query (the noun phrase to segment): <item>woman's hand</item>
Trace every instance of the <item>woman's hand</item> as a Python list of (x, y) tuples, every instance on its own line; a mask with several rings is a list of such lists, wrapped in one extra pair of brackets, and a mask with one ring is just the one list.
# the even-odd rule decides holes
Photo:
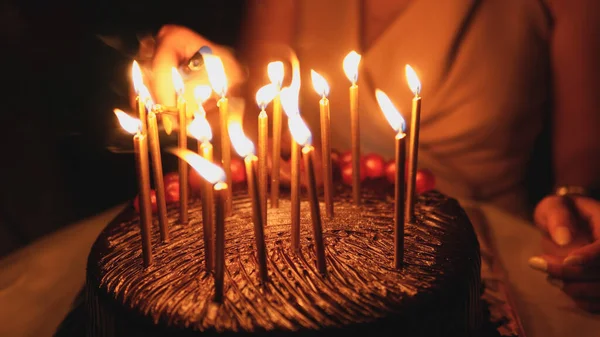
[(548, 196), (537, 205), (534, 215), (535, 224), (552, 240), (545, 239), (544, 245), (545, 255), (533, 257), (528, 261), (533, 268), (548, 273), (550, 283), (559, 287), (576, 302), (579, 307), (592, 312), (600, 312), (600, 202), (593, 199), (580, 196), (561, 197), (557, 196)]
[[(178, 69), (180, 65), (184, 64), (204, 46), (210, 47), (214, 54), (222, 59), (226, 73), (229, 89), (238, 85), (243, 81), (242, 69), (230, 50), (223, 46), (215, 44), (193, 31), (185, 27), (174, 25), (164, 25), (155, 38), (154, 50), (144, 51), (152, 55), (148, 64), (143, 65), (145, 70), (144, 74), (146, 83), (155, 102), (162, 105), (175, 106), (175, 90), (172, 77), (172, 67)], [(185, 81), (185, 97), (188, 103), (188, 112), (197, 110), (196, 101), (194, 97), (194, 88), (198, 85), (209, 85), (208, 78), (204, 72), (197, 72), (188, 77)]]

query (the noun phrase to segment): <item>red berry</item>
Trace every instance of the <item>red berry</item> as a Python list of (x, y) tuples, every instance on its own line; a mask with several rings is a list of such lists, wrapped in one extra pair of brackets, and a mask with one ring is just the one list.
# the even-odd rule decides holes
[(340, 161), (341, 155), (337, 150), (333, 149), (331, 151), (331, 158), (332, 166), (335, 167), (339, 167), (340, 165)]
[(365, 172), (366, 176), (371, 179), (375, 179), (383, 177), (385, 173), (385, 162), (382, 156), (378, 154), (374, 153), (370, 153), (363, 157), (362, 160), (364, 162)]
[(178, 179), (176, 180), (171, 180), (168, 182), (166, 182), (164, 186), (165, 190), (165, 197), (166, 203), (172, 203), (179, 202), (180, 198), (180, 190), (179, 192), (180, 184)]
[(395, 184), (395, 177), (396, 169), (395, 160), (391, 160), (385, 164), (385, 174), (387, 179), (390, 184)]
[(230, 164), (232, 178), (231, 176), (232, 183), (236, 184), (237, 183), (241, 183), (245, 181), (246, 177), (245, 166), (243, 160), (239, 158), (235, 157), (231, 159), (231, 166)]
[(339, 164), (341, 168), (347, 164), (350, 164), (352, 161), (352, 155), (351, 151), (347, 151), (343, 153), (342, 153), (339, 158)]
[[(202, 185), (204, 181), (203, 179), (196, 170), (192, 169), (190, 169), (188, 177), (188, 182), (190, 186), (192, 193), (199, 195), (200, 195), (201, 191)], [(167, 186), (167, 184), (165, 181), (165, 186)]]
[[(395, 184), (396, 168), (395, 160), (393, 159), (391, 160), (385, 164), (385, 174), (387, 179), (391, 184)], [(408, 178), (408, 165), (406, 162), (405, 167), (405, 173), (404, 177), (406, 182)]]
[[(179, 180), (179, 173), (177, 172), (170, 172), (166, 174), (165, 174), (163, 178), (165, 186), (171, 181), (174, 180), (178, 182)], [(194, 171), (192, 170), (191, 170), (189, 171)]]
[[(353, 178), (352, 179), (353, 174), (353, 170), (351, 162), (350, 164), (343, 165), (341, 169), (342, 180), (344, 184), (351, 186)], [(360, 180), (361, 182), (365, 180), (366, 176), (366, 169), (363, 163), (361, 162), (360, 176)]]
[[(156, 194), (155, 190), (150, 190), (150, 197), (152, 213), (157, 213), (158, 209), (157, 203)], [(139, 213), (140, 211), (140, 203), (139, 199), (140, 199), (139, 193), (134, 200), (133, 205), (135, 210)]]
[(435, 176), (430, 170), (426, 169), (419, 169), (416, 174), (416, 193), (423, 193), (435, 189)]

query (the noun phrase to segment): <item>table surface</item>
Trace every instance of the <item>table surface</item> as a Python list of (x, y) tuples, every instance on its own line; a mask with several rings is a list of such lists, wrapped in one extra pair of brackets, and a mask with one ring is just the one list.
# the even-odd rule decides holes
[[(0, 260), (0, 336), (10, 337), (33, 336), (40, 337), (51, 336), (71, 309), (72, 302), (84, 283), (87, 256), (91, 246), (99, 233), (125, 206), (121, 205), (110, 209), (94, 217), (81, 221), (43, 238)], [(560, 337), (567, 336), (590, 337), (598, 336), (600, 329), (600, 315), (590, 315), (576, 308), (568, 297), (547, 283), (544, 275), (529, 268), (526, 260), (541, 251), (539, 232), (528, 222), (487, 205), (463, 201), (463, 205), (474, 223), (481, 228), (487, 228), (507, 274), (518, 314), (521, 319), (527, 337)]]

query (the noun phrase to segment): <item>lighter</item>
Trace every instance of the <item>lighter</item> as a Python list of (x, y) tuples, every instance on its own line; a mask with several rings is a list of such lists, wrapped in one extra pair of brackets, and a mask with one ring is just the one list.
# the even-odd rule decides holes
[(180, 66), (180, 72), (183, 76), (187, 77), (194, 72), (202, 72), (206, 73), (203, 55), (212, 54), (212, 49), (207, 46), (202, 46), (189, 60), (188, 62)]

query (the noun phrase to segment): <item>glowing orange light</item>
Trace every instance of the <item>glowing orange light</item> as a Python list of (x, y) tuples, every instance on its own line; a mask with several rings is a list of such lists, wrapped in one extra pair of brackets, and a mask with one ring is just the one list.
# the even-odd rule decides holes
[(272, 83), (262, 87), (257, 91), (256, 96), (256, 102), (260, 109), (264, 110), (269, 103), (275, 98), (278, 93), (278, 88), (279, 87)]
[(188, 126), (188, 134), (194, 138), (201, 142), (207, 142), (211, 140), (213, 136), (212, 134), (212, 130), (210, 125), (205, 117), (200, 115), (201, 114), (196, 114), (194, 119)]
[(376, 98), (381, 110), (386, 118), (391, 127), (397, 132), (404, 131), (405, 127), (405, 122), (402, 116), (393, 104), (390, 99), (382, 90), (376, 89)]
[(226, 176), (224, 170), (220, 167), (198, 155), (198, 154), (186, 149), (172, 148), (167, 151), (169, 151), (182, 159), (188, 163), (192, 168), (198, 172), (198, 174), (211, 184), (222, 183), (226, 181)]
[(232, 146), (241, 157), (245, 157), (249, 155), (254, 154), (255, 150), (254, 145), (251, 140), (247, 138), (243, 131), (242, 124), (238, 121), (231, 121), (228, 126), (229, 135), (231, 140)]
[(140, 131), (141, 127), (141, 121), (138, 119), (131, 116), (119, 109), (114, 109), (114, 112), (117, 117), (122, 128), (129, 133), (134, 134)]
[(288, 125), (293, 138), (299, 146), (311, 145), (312, 135), (306, 124), (299, 114), (291, 116), (288, 120)]
[(284, 76), (284, 67), (283, 62), (279, 61), (274, 61), (276, 62), (271, 62), (268, 64), (267, 71), (270, 82), (278, 87), (276, 88), (280, 88), (282, 84)]
[(143, 78), (141, 69), (138, 63), (134, 59), (132, 66), (131, 72), (133, 85), (135, 90), (136, 94), (139, 94), (141, 87), (143, 84)]
[(181, 76), (177, 70), (177, 69), (173, 67), (172, 70), (172, 78), (176, 93), (179, 95), (183, 95), (184, 91), (184, 82)]
[(292, 77), (290, 87), (291, 88), (298, 92), (300, 91), (301, 84), (301, 80), (300, 67), (299, 60), (296, 54), (293, 50), (290, 49), (290, 61), (292, 69)]
[(311, 77), (313, 85), (314, 88), (317, 93), (318, 94), (324, 97), (328, 97), (330, 89), (328, 84), (324, 77), (315, 71), (311, 69)]
[(199, 85), (194, 88), (194, 96), (199, 105), (201, 105), (209, 99), (212, 93), (212, 89), (210, 86), (206, 85)]
[(405, 71), (410, 90), (416, 95), (419, 95), (421, 90), (421, 83), (419, 79), (419, 78), (414, 70), (411, 66), (407, 64), (405, 67)]
[(281, 90), (280, 94), (282, 107), (284, 111), (288, 117), (293, 116), (299, 113), (298, 92), (290, 87), (286, 87)]
[(204, 54), (203, 56), (208, 77), (211, 85), (213, 89), (216, 93), (222, 97), (225, 97), (227, 92), (228, 86), (227, 78), (222, 60), (217, 56), (210, 54)]
[(358, 81), (358, 69), (361, 59), (361, 55), (354, 51), (349, 52), (343, 61), (343, 68), (346, 75), (349, 80), (354, 84)]
[(147, 110), (150, 111), (154, 108), (154, 102), (149, 91), (147, 87), (142, 83), (139, 88), (138, 97), (139, 95), (139, 100), (145, 104)]

